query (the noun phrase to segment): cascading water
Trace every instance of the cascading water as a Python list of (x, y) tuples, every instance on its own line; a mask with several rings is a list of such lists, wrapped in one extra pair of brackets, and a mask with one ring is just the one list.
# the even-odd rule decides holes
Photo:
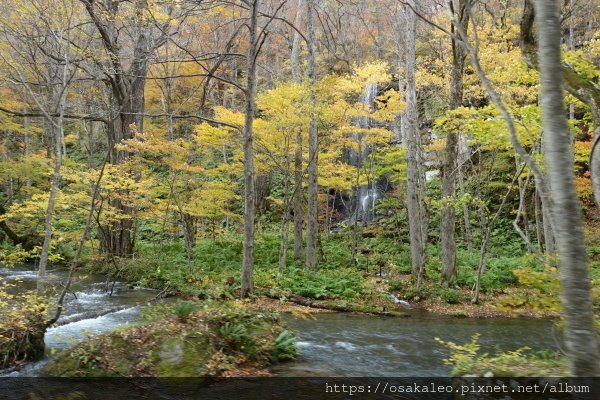
[[(370, 179), (369, 183), (358, 186), (355, 190), (356, 195), (352, 202), (353, 204), (351, 216), (351, 220), (360, 220), (367, 223), (373, 221), (377, 215), (375, 210), (377, 202), (383, 196), (376, 180)], [(361, 132), (356, 132), (352, 134), (352, 138), (357, 144), (357, 149), (353, 149), (349, 151), (348, 162), (350, 165), (361, 168), (365, 167), (374, 146), (364, 144), (363, 141), (365, 134)], [(368, 84), (361, 95), (359, 101), (364, 104), (371, 110), (374, 108), (378, 89), (376, 84)], [(373, 128), (373, 122), (368, 116), (356, 117), (355, 124), (358, 128), (365, 129)]]
[[(0, 370), (0, 376), (11, 376), (15, 377), (36, 376), (41, 368), (47, 363), (55, 352), (72, 346), (78, 341), (105, 333), (127, 324), (137, 322), (140, 318), (139, 314), (140, 308), (138, 304), (145, 303), (158, 295), (156, 290), (132, 287), (124, 282), (117, 282), (107, 288), (105, 277), (76, 271), (71, 289), (65, 299), (65, 308), (56, 326), (48, 329), (45, 335), (46, 352), (47, 356), (43, 359), (26, 365), (16, 371), (5, 373)], [(0, 265), (0, 279), (10, 284), (7, 289), (14, 296), (36, 289), (37, 271), (31, 269), (26, 266), (13, 268), (7, 268)], [(66, 279), (68, 270), (50, 270), (48, 274), (48, 286), (59, 288)]]

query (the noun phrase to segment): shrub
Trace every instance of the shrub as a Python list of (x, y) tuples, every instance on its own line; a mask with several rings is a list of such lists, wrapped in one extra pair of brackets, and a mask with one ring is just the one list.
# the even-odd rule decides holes
[(280, 287), (285, 291), (302, 296), (317, 299), (335, 299), (340, 298), (351, 299), (356, 297), (363, 292), (362, 278), (359, 272), (350, 268), (346, 269), (330, 270), (309, 271), (299, 268), (287, 268), (283, 273), (279, 283)]
[(176, 305), (175, 310), (174, 310), (178, 320), (183, 322), (187, 320), (192, 313), (197, 310), (197, 307), (194, 303), (190, 302), (181, 302)]
[(441, 292), (441, 296), (444, 301), (449, 304), (459, 304), (461, 295), (459, 291), (455, 289), (445, 289)]
[(554, 355), (546, 351), (542, 352), (532, 353), (529, 348), (525, 347), (513, 351), (503, 352), (497, 352), (492, 355), (486, 353), (480, 354), (480, 345), (478, 344), (479, 334), (475, 334), (469, 343), (461, 345), (451, 342), (446, 342), (436, 338), (439, 343), (450, 349), (450, 356), (443, 361), (452, 367), (452, 377), (470, 375), (483, 376), (490, 373), (494, 376), (504, 377), (509, 376), (565, 376), (567, 372), (565, 358)]
[(31, 292), (20, 295), (9, 294), (6, 289), (8, 285), (0, 279), (0, 353), (2, 357), (0, 361), (0, 368), (6, 368), (23, 361), (41, 358), (44, 354), (44, 336), (46, 328), (45, 316), (48, 305), (44, 299)]
[(282, 330), (276, 338), (272, 347), (270, 356), (273, 362), (280, 361), (293, 360), (296, 356), (296, 348), (295, 343), (296, 339), (293, 333), (288, 330)]

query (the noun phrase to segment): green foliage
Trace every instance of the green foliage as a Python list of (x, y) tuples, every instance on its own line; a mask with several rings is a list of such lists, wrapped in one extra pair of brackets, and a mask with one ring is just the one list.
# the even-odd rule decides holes
[(487, 374), (500, 377), (513, 376), (563, 376), (567, 375), (566, 361), (564, 357), (546, 352), (533, 353), (526, 347), (506, 352), (499, 351), (492, 355), (485, 353), (480, 353), (481, 346), (478, 344), (479, 334), (475, 334), (468, 343), (462, 345), (436, 338), (436, 340), (450, 350), (450, 356), (443, 361), (448, 365), (452, 366), (452, 376), (463, 376), (468, 375), (483, 376)]
[(0, 246), (0, 263), (8, 267), (13, 267), (20, 264), (24, 263), (32, 257), (32, 252), (23, 250), (21, 245), (13, 246), (3, 242)]
[(257, 312), (248, 308), (241, 301), (205, 304), (202, 308), (200, 303), (192, 304), (196, 310), (188, 314), (184, 321), (177, 317), (165, 318), (179, 308), (182, 303), (153, 305), (142, 310), (146, 319), (143, 323), (83, 341), (72, 348), (61, 353), (44, 368), (44, 374), (52, 376), (117, 376), (132, 377), (141, 376), (170, 377), (234, 375), (240, 368), (262, 369), (274, 363), (293, 359), (296, 355), (295, 336), (281, 324), (278, 315), (268, 312)]
[(0, 353), (2, 357), (0, 361), (0, 368), (6, 368), (20, 362), (34, 360), (42, 357), (44, 353), (44, 335), (46, 327), (45, 321), (48, 302), (33, 291), (29, 291), (19, 295), (11, 294), (9, 289), (12, 285), (0, 279)]
[(310, 271), (300, 268), (287, 268), (283, 273), (279, 282), (281, 289), (289, 293), (295, 294), (315, 299), (328, 299), (343, 298), (350, 299), (354, 298), (363, 292), (362, 281), (360, 273), (353, 269), (322, 270), (316, 271)]
[(459, 291), (455, 289), (444, 289), (441, 294), (442, 299), (447, 303), (450, 304), (458, 304), (460, 301), (461, 295)]
[(562, 310), (559, 294), (559, 289), (560, 285), (556, 268), (550, 267), (546, 267), (540, 271), (529, 268), (516, 269), (512, 272), (518, 279), (520, 285), (527, 289), (525, 293), (520, 292), (508, 294), (500, 299), (500, 304), (508, 308), (526, 307), (537, 310), (559, 311)]
[(193, 312), (197, 310), (197, 306), (195, 303), (184, 301), (185, 302), (180, 302), (176, 305), (175, 310), (175, 315), (177, 316), (178, 320), (183, 321), (187, 320), (191, 314)]
[(296, 351), (297, 349), (295, 344), (296, 338), (292, 332), (284, 328), (275, 339), (270, 355), (271, 359), (275, 361), (284, 361), (291, 360), (296, 358)]

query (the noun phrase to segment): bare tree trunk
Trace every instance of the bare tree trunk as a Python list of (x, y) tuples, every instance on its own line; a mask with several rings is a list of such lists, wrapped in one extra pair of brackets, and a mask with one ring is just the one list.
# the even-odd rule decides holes
[[(447, 287), (450, 280), (454, 279), (457, 273), (456, 266), (456, 218), (453, 204), (446, 204), (442, 210), (440, 231), (442, 260), (442, 283)], [(458, 167), (457, 163), (458, 153), (458, 142), (459, 136), (457, 132), (449, 131), (447, 135), (444, 164), (442, 170), (442, 196), (447, 199), (455, 196), (455, 174)], [(462, 105), (463, 92), (463, 74), (466, 56), (464, 48), (458, 44), (452, 38), (452, 66), (450, 90), (450, 100), (449, 109), (454, 110)], [(463, 30), (467, 32), (469, 17), (470, 0), (458, 0), (458, 16)]]
[[(593, 80), (576, 70), (572, 64), (562, 61), (563, 83), (570, 94), (588, 106), (594, 125), (594, 142), (590, 156), (590, 168), (593, 192), (596, 203), (600, 207), (600, 147), (598, 144), (600, 141), (600, 88)], [(532, 68), (539, 69), (538, 60), (538, 55), (536, 51), (535, 40), (533, 29), (533, 24), (535, 17), (535, 11), (533, 5), (533, 0), (524, 0), (523, 5), (524, 5), (522, 17), (520, 25), (520, 45), (523, 57), (527, 64)], [(550, 246), (551, 242), (547, 236), (546, 239), (548, 246), (547, 252), (551, 255)], [(542, 203), (546, 202), (542, 196)], [(548, 215), (544, 210), (544, 216)]]
[(280, 269), (285, 268), (287, 263), (288, 238), (289, 234), (290, 208), (291, 203), (290, 194), (290, 166), (289, 141), (286, 136), (285, 143), (286, 141), (285, 150), (286, 148), (284, 167), (285, 165), (283, 188), (283, 213), (280, 231), (280, 243), (279, 260), (278, 265)]
[(545, 249), (544, 241), (542, 215), (541, 205), (541, 201), (538, 193), (536, 188), (534, 195), (534, 209), (535, 215), (536, 235), (536, 239), (538, 246), (538, 250), (540, 253), (544, 253)]
[(316, 87), (315, 32), (313, 18), (315, 8), (315, 4), (314, 0), (307, 0), (307, 22), (308, 44), (308, 72), (311, 88), (310, 103), (311, 101), (311, 117), (309, 135), (309, 155), (308, 178), (308, 207), (307, 230), (306, 257), (306, 269), (313, 270), (317, 268), (317, 256), (318, 216), (317, 204), (318, 154), (318, 141), (317, 110)]
[[(298, 83), (302, 81), (299, 67), (300, 51), (301, 41), (301, 37), (298, 31), (294, 31), (293, 38), (291, 53), (291, 69), (292, 77), (293, 81)], [(296, 29), (300, 29), (303, 17), (303, 0), (297, 0), (296, 14), (295, 18), (294, 25)]]
[(293, 200), (294, 228), (294, 259), (299, 260), (303, 258), (303, 205), (303, 166), (302, 133), (300, 129), (296, 133), (296, 146), (294, 160), (294, 182), (295, 186)]
[(197, 218), (187, 213), (181, 213), (181, 218), (183, 223), (184, 229), (184, 238), (188, 262), (191, 262), (193, 255), (193, 250), (195, 246), (196, 242), (197, 227), (196, 220)]
[(561, 44), (560, 9), (555, 1), (535, 0), (536, 19), (539, 31), (539, 60), (541, 84), (543, 131), (545, 136), (547, 165), (554, 206), (553, 210), (555, 233), (559, 256), (561, 288), (565, 323), (565, 338), (571, 374), (575, 376), (597, 376), (600, 372), (600, 355), (594, 323), (590, 287), (590, 279), (588, 273), (581, 210), (574, 184), (573, 167), (574, 162), (571, 144), (571, 135), (567, 125), (565, 114), (563, 86), (563, 74), (561, 62)]
[[(422, 208), (421, 204), (424, 199), (421, 198), (419, 165), (421, 149), (419, 147), (419, 134), (417, 118), (417, 107), (415, 74), (416, 52), (415, 48), (416, 22), (416, 17), (412, 7), (405, 7), (406, 23), (407, 23), (405, 41), (406, 50), (405, 55), (405, 78), (406, 106), (403, 117), (403, 141), (407, 147), (407, 202), (411, 256), (412, 273), (417, 279), (417, 286), (420, 287), (425, 261), (423, 252), (424, 246), (423, 242)], [(414, 1), (410, 0), (409, 4), (414, 8)]]
[(52, 236), (52, 222), (58, 188), (61, 178), (60, 170), (62, 165), (62, 141), (61, 137), (63, 128), (62, 123), (62, 118), (56, 123), (52, 121), (50, 126), (54, 133), (55, 160), (48, 201), (44, 224), (44, 238), (38, 266), (37, 291), (41, 293), (45, 290), (46, 272)]
[[(552, 256), (556, 255), (556, 245), (554, 232), (553, 227), (552, 218), (552, 213), (551, 206), (548, 201), (544, 199), (544, 197), (540, 195), (541, 204), (544, 235), (545, 245), (547, 254)], [(542, 139), (541, 152), (546, 156), (545, 146), (544, 139)], [(536, 190), (538, 190), (538, 195), (540, 194), (539, 190), (536, 185)], [(551, 190), (551, 183), (550, 185), (549, 185)]]
[[(303, 259), (303, 209), (302, 205), (303, 201), (303, 192), (302, 188), (303, 178), (303, 141), (302, 132), (299, 128), (296, 132), (295, 141), (294, 170), (294, 185), (295, 185), (293, 197), (294, 233), (294, 259), (299, 260)], [(291, 57), (291, 64), (293, 81), (299, 84), (302, 80), (299, 68), (299, 61), (301, 38), (300, 33), (294, 30), (293, 43)], [(303, 0), (298, 0), (297, 7), (297, 12), (295, 20), (295, 26), (298, 30), (302, 21), (303, 4)]]
[(258, 11), (260, 0), (253, 0), (251, 4), (249, 27), (249, 46), (247, 58), (247, 81), (245, 107), (244, 146), (244, 172), (245, 194), (245, 210), (243, 256), (243, 260), (241, 282), (241, 297), (243, 298), (252, 293), (253, 289), (254, 242), (255, 236), (255, 199), (254, 180), (255, 176), (254, 165), (253, 130), (255, 107), (256, 79), (256, 59), (258, 48), (257, 28), (258, 20)]
[[(464, 233), (467, 249), (469, 252), (473, 251), (473, 237), (471, 223), (470, 219), (469, 208), (467, 204), (464, 204), (462, 208), (463, 213)], [(461, 195), (464, 195), (465, 193), (464, 175), (463, 173), (462, 166), (458, 166), (458, 172), (459, 184)]]
[(51, 129), (54, 146), (55, 160), (49, 196), (44, 224), (44, 238), (38, 266), (38, 276), (36, 288), (39, 293), (43, 292), (45, 288), (46, 272), (50, 249), (52, 236), (52, 222), (57, 194), (61, 178), (61, 170), (63, 158), (64, 128), (64, 117), (66, 103), (67, 89), (69, 84), (70, 66), (68, 49), (64, 55), (62, 70), (59, 74), (61, 81), (61, 86), (53, 88), (57, 107), (58, 115), (57, 119), (51, 118), (46, 112), (46, 118)]

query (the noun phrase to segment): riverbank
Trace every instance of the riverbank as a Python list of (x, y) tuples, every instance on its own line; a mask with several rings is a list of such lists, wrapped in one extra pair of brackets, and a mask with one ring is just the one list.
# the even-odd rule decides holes
[(41, 369), (41, 376), (81, 377), (185, 377), (208, 376), (262, 376), (269, 375), (267, 368), (274, 363), (294, 359), (295, 353), (294, 336), (279, 319), (278, 315), (265, 310), (255, 311), (242, 302), (235, 301), (217, 304), (201, 304), (197, 302), (181, 302), (148, 306), (143, 310), (142, 321), (131, 327), (122, 327), (106, 334), (87, 339), (62, 352)]

